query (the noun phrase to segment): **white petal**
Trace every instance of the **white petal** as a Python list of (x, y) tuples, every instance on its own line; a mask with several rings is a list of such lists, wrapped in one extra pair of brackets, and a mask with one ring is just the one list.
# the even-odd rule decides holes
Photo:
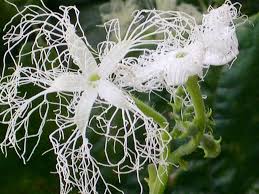
[(121, 90), (112, 83), (108, 81), (104, 80), (100, 80), (99, 86), (98, 89), (98, 93), (100, 97), (100, 98), (117, 107), (120, 108), (128, 109), (129, 108), (129, 104), (128, 97), (124, 94), (122, 90)]
[(83, 92), (82, 96), (81, 96), (76, 108), (75, 115), (74, 119), (77, 126), (80, 130), (85, 130), (88, 124), (89, 119), (92, 108), (95, 101), (97, 97), (97, 90), (94, 88), (88, 88), (88, 90), (84, 92)]
[(75, 32), (74, 26), (71, 25), (67, 30), (66, 33), (66, 39), (68, 47), (69, 52), (73, 59), (75, 64), (78, 65), (84, 74), (88, 74), (95, 70), (97, 68), (97, 64), (92, 54), (88, 48), (85, 43)]
[(65, 73), (63, 73), (55, 79), (51, 85), (51, 87), (47, 90), (52, 91), (56, 91), (54, 92), (63, 91), (68, 92), (83, 91), (85, 88), (87, 83), (83, 76), (79, 74)]
[(237, 39), (235, 30), (230, 28), (231, 27), (222, 27), (219, 29), (213, 29), (217, 32), (211, 33), (213, 32), (209, 32), (205, 34), (203, 39), (206, 50), (203, 64), (214, 65), (223, 65), (228, 63), (232, 61), (238, 54), (239, 53), (238, 48), (238, 41)]
[(203, 25), (211, 26), (214, 25), (218, 25), (218, 24), (226, 26), (231, 25), (229, 24), (233, 25), (233, 20), (238, 18), (239, 14), (240, 14), (239, 9), (240, 8), (236, 8), (230, 1), (227, 1), (227, 3), (225, 3), (221, 6), (215, 9), (211, 8), (207, 11), (209, 11), (209, 13), (204, 15), (203, 18)]
[(159, 62), (159, 57), (163, 57), (161, 55), (153, 53), (155, 54), (153, 56), (156, 62), (152, 62), (150, 63), (149, 61), (145, 61), (144, 57), (143, 63), (141, 58), (139, 59), (139, 63), (143, 65), (139, 66), (136, 65), (136, 66), (134, 71), (136, 75), (136, 79), (138, 80), (142, 80), (142, 82), (144, 82), (155, 76), (158, 76), (158, 74), (161, 74), (162, 70), (163, 72), (164, 67), (163, 63), (157, 63), (158, 60)]
[(237, 19), (240, 13), (238, 8), (233, 6), (237, 4), (231, 4), (231, 1), (226, 1), (223, 5), (216, 9), (209, 10), (209, 13), (204, 15), (202, 24), (201, 28), (202, 32), (202, 40), (204, 44), (206, 52), (204, 59), (204, 64), (211, 65), (222, 65), (232, 61), (239, 53), (238, 48), (238, 41), (236, 35), (235, 29), (234, 20)]
[(111, 49), (107, 54), (107, 55), (103, 57), (100, 64), (99, 73), (103, 79), (104, 78), (105, 78), (115, 71), (116, 67), (119, 63), (126, 55), (129, 51), (130, 45), (131, 47), (131, 42), (129, 41), (122, 41), (118, 43), (113, 47)]
[(159, 62), (162, 57), (161, 58), (161, 53), (154, 53), (150, 55), (144, 55), (140, 57), (139, 58), (136, 64), (133, 64), (128, 72), (131, 73), (132, 71), (132, 75), (129, 75), (125, 76), (121, 82), (127, 87), (128, 86), (133, 87), (137, 90), (143, 92), (155, 90), (158, 90), (162, 88), (162, 84), (161, 80), (163, 80), (162, 73), (164, 70), (165, 66), (164, 65), (166, 64)]

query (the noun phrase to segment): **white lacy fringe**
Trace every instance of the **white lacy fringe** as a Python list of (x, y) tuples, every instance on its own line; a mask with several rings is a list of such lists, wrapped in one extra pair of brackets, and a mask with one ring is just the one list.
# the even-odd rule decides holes
[[(96, 193), (96, 185), (100, 182), (106, 187), (105, 193), (111, 193), (111, 188), (117, 189), (106, 182), (101, 174), (99, 167), (101, 165), (115, 168), (118, 175), (125, 173), (136, 172), (138, 181), (140, 185), (139, 172), (148, 161), (156, 165), (165, 164), (166, 158), (162, 156), (170, 140), (170, 136), (165, 129), (161, 128), (139, 110), (130, 96), (113, 82), (113, 76), (121, 64), (132, 62), (132, 57), (127, 57), (128, 53), (143, 51), (143, 45), (156, 45), (163, 40), (163, 36), (168, 30), (161, 25), (159, 16), (156, 12), (145, 10), (135, 12), (134, 17), (123, 38), (121, 36), (118, 20), (111, 20), (104, 25), (107, 32), (107, 40), (98, 45), (98, 51), (94, 51), (88, 43), (79, 23), (79, 11), (73, 6), (60, 6), (61, 13), (51, 11), (42, 3), (42, 7), (34, 5), (27, 6), (21, 11), (15, 6), (18, 12), (7, 25), (5, 29), (10, 28), (4, 37), (8, 49), (4, 57), (4, 62), (9, 56), (15, 65), (12, 75), (7, 75), (9, 70), (5, 68), (1, 80), (1, 88), (0, 99), (1, 105), (6, 106), (7, 110), (0, 112), (3, 117), (2, 122), (9, 126), (4, 140), (1, 144), (2, 151), (6, 153), (8, 147), (14, 148), (16, 152), (25, 162), (30, 159), (40, 140), (48, 115), (50, 105), (58, 107), (55, 111), (56, 115), (54, 119), (59, 128), (53, 130), (50, 136), (50, 140), (57, 158), (57, 172), (60, 177), (61, 193), (68, 193), (74, 187), (78, 188), (81, 193)], [(102, 135), (105, 140), (104, 154), (107, 160), (100, 162), (95, 160), (91, 154), (92, 144), (88, 141), (87, 133), (90, 129), (97, 134)], [(109, 142), (113, 142), (115, 153), (117, 147), (123, 146), (123, 153), (121, 159), (115, 163), (110, 160), (107, 146)], [(31, 116), (36, 114), (40, 115), (41, 123), (36, 133), (32, 134), (30, 123)], [(31, 97), (25, 93), (21, 93), (21, 88), (34, 87), (41, 91)], [(114, 116), (120, 112), (122, 116), (122, 127), (112, 126)], [(37, 138), (36, 143), (27, 158), (27, 143), (30, 138)], [(32, 66), (24, 66), (23, 61), (24, 56), (30, 56)], [(103, 112), (98, 115), (92, 115), (91, 110), (96, 107), (102, 108)], [(92, 119), (97, 119), (99, 128), (94, 128), (89, 125)], [(144, 129), (144, 138), (142, 142), (137, 135), (138, 131)], [(56, 93), (56, 100), (49, 100), (48, 94)], [(73, 25), (70, 20), (70, 13), (77, 17)], [(72, 126), (74, 129), (69, 137), (65, 137), (65, 131), (72, 130)], [(21, 48), (17, 57), (13, 55), (15, 48)], [(10, 24), (16, 19), (20, 19), (20, 23), (15, 26)], [(114, 111), (112, 117), (106, 118), (107, 111)], [(162, 134), (168, 136), (168, 142), (162, 141)], [(152, 40), (151, 36), (161, 36), (160, 40)], [(29, 43), (31, 39), (35, 40), (28, 49)], [(110, 40), (111, 36), (117, 37), (115, 41)], [(128, 141), (133, 141), (133, 146), (129, 146)], [(95, 56), (101, 63), (96, 63)], [(117, 129), (116, 134), (110, 132)], [(37, 104), (42, 99), (41, 103)]]

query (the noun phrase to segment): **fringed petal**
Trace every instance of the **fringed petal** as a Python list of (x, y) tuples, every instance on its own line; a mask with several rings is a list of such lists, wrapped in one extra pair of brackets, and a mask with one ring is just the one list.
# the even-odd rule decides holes
[(85, 131), (89, 121), (91, 111), (94, 103), (97, 97), (97, 89), (89, 87), (88, 88), (88, 89), (81, 94), (80, 99), (76, 107), (75, 113), (75, 117), (74, 117), (77, 127)]

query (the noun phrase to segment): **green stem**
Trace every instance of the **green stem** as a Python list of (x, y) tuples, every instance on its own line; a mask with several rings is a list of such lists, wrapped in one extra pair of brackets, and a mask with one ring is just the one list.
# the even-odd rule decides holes
[(172, 154), (171, 152), (170, 161), (173, 162), (179, 162), (179, 161), (183, 156), (191, 154), (199, 145), (202, 137), (204, 133), (206, 123), (206, 119), (204, 103), (202, 97), (202, 96), (198, 82), (198, 77), (196, 76), (192, 76), (191, 78), (190, 76), (186, 84), (187, 90), (189, 93), (194, 107), (195, 115), (193, 123), (197, 126), (198, 130), (199, 129), (197, 133), (185, 144), (176, 149)]
[(206, 117), (205, 112), (205, 108), (202, 96), (198, 82), (198, 77), (196, 76), (190, 76), (186, 84), (187, 90), (189, 93), (194, 107), (195, 115), (195, 119), (197, 123), (200, 128), (204, 129), (205, 125)]
[(140, 110), (147, 116), (152, 118), (161, 128), (166, 128), (168, 124), (167, 119), (161, 114), (155, 110), (151, 107), (146, 104), (137, 98), (133, 96), (132, 97), (135, 102), (135, 103)]
[[(199, 130), (190, 140), (188, 143), (183, 145), (178, 148), (172, 153), (171, 153), (169, 157), (169, 161), (174, 162), (179, 162), (182, 156), (188, 155), (189, 154), (193, 152), (198, 146), (199, 145), (205, 129), (205, 124), (206, 120), (205, 109), (203, 101), (202, 96), (198, 82), (198, 77), (196, 76), (190, 76), (186, 84), (187, 90), (189, 92), (194, 108), (195, 113), (194, 122), (195, 125)], [(150, 189), (150, 193), (148, 194), (163, 194), (167, 184), (168, 178), (168, 176), (172, 169), (172, 166), (159, 166), (158, 170), (158, 174), (160, 177), (156, 177), (155, 181), (152, 182), (152, 185), (149, 185)]]
[[(169, 153), (169, 161), (174, 162), (179, 162), (182, 156), (188, 155), (194, 151), (198, 146), (203, 135), (205, 128), (206, 117), (205, 116), (205, 109), (201, 93), (200, 88), (198, 84), (198, 76), (193, 76), (188, 79), (186, 84), (187, 90), (189, 93), (194, 107), (195, 115), (194, 119), (194, 123), (199, 130), (191, 139), (188, 143), (183, 145), (178, 148), (171, 154), (170, 151), (170, 147), (168, 147), (166, 152), (163, 155), (164, 159)], [(171, 165), (166, 166), (164, 165), (159, 165), (158, 169), (156, 174), (154, 166), (149, 166), (149, 177), (148, 181), (149, 189), (149, 194), (163, 194), (165, 190), (168, 181), (168, 177), (172, 169)], [(159, 113), (138, 99), (133, 97), (137, 106), (142, 112), (148, 116), (153, 118), (155, 122), (156, 122), (163, 128), (167, 127), (168, 123), (166, 119)], [(166, 137), (167, 138), (166, 134), (162, 134), (162, 141), (167, 141)]]
[(170, 175), (172, 168), (172, 166), (170, 165), (167, 166), (159, 165), (155, 179), (155, 180), (149, 183), (149, 194), (163, 194), (167, 185), (169, 173)]
[[(159, 165), (157, 171), (155, 170), (154, 165), (153, 167), (150, 163), (149, 170), (149, 178), (147, 179), (149, 187), (149, 194), (163, 194), (167, 184), (168, 180), (168, 176), (172, 168), (171, 166)], [(165, 117), (164, 117), (159, 113), (149, 106), (140, 100), (134, 97), (132, 97), (134, 100), (139, 109), (147, 116), (151, 117), (160, 127), (165, 128), (168, 126), (168, 123)], [(164, 158), (168, 157), (168, 155), (170, 152), (170, 147), (167, 147), (162, 157)], [(167, 142), (168, 142), (168, 135), (164, 133), (162, 135), (162, 141)]]

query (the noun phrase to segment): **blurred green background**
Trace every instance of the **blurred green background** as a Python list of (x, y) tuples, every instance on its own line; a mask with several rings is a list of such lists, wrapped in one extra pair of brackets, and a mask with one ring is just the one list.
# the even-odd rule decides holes
[[(214, 131), (215, 137), (222, 137), (222, 152), (218, 158), (214, 159), (203, 159), (203, 155), (202, 151), (198, 150), (190, 156), (190, 169), (185, 172), (181, 170), (175, 170), (170, 177), (168, 188), (164, 194), (259, 194), (259, 83), (259, 65), (258, 61), (259, 47), (259, 2), (254, 0), (240, 1), (243, 5), (241, 12), (249, 16), (249, 20), (246, 24), (239, 27), (237, 31), (240, 44), (240, 54), (230, 70), (229, 67), (215, 67), (211, 68), (202, 86), (202, 92), (207, 95), (206, 106), (213, 108), (213, 114), (216, 124)], [(7, 159), (0, 153), (0, 194), (55, 194), (59, 193), (59, 184), (57, 175), (49, 172), (55, 171), (55, 157), (52, 152), (42, 155), (43, 152), (51, 148), (47, 134), (44, 134), (40, 144), (31, 160), (25, 166), (23, 163), (12, 150), (9, 150)], [(89, 41), (91, 45), (96, 45), (104, 36), (96, 25), (102, 24), (102, 20), (99, 7), (108, 1), (86, 0), (45, 0), (46, 5), (53, 10), (58, 10), (58, 5), (76, 5), (80, 11), (80, 21)], [(2, 0), (0, 0), (0, 20), (1, 38), (4, 33), (2, 30), (4, 25), (17, 12), (14, 8)], [(123, 186), (126, 194), (133, 194), (138, 193), (139, 188), (136, 183), (135, 176), (127, 176), (123, 182)], [(21, 7), (27, 4), (39, 4), (39, 1), (33, 0), (13, 0), (14, 3)], [(181, 0), (176, 3), (180, 4), (184, 2), (195, 5), (199, 11), (203, 11), (199, 0)], [(220, 4), (225, 1), (219, 0), (204, 1), (205, 5), (212, 4)], [(0, 56), (3, 57), (5, 48), (1, 39), (0, 50)], [(154, 4), (150, 3), (141, 2), (141, 6), (149, 8)], [(1, 125), (0, 132), (1, 137), (3, 137), (6, 127)], [(163, 106), (158, 99), (155, 107), (159, 110)], [(114, 180), (115, 184), (118, 180)]]

